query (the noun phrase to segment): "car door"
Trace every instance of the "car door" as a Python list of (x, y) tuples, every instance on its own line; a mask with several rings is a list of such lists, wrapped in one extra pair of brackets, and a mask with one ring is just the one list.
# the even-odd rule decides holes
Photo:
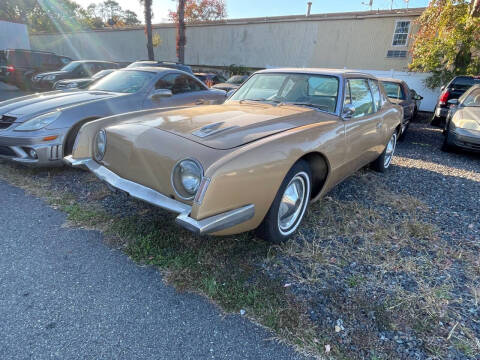
[(370, 80), (366, 78), (348, 78), (345, 84), (345, 92), (344, 105), (353, 105), (355, 110), (351, 117), (345, 119), (346, 153), (346, 162), (350, 168), (355, 169), (361, 168), (370, 162), (376, 159), (381, 152), (380, 150), (382, 141), (381, 131), (384, 119), (381, 104), (381, 98), (378, 83), (374, 80)]

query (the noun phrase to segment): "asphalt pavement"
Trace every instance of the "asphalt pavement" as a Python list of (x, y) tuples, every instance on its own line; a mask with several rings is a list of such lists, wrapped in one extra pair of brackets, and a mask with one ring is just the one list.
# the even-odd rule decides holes
[(105, 245), (100, 232), (64, 227), (66, 215), (51, 208), (42, 201), (24, 193), (24, 191), (0, 181), (0, 359), (183, 359), (303, 359), (290, 348), (271, 340), (272, 334), (239, 315), (225, 315), (205, 298), (192, 293), (179, 293), (170, 286), (165, 285), (159, 272), (151, 267), (142, 267), (132, 261), (123, 253)]

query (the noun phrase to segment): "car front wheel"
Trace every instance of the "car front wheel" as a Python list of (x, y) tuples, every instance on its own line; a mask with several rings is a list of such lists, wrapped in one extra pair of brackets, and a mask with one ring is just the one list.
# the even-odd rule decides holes
[(393, 158), (396, 146), (397, 140), (398, 135), (396, 130), (392, 135), (387, 145), (382, 153), (371, 165), (374, 170), (380, 172), (385, 172), (390, 165)]
[(272, 243), (281, 243), (287, 240), (291, 234), (295, 232), (299, 226), (303, 218), (310, 199), (311, 191), (311, 171), (307, 162), (300, 160), (289, 171), (283, 181), (271, 206), (266, 216), (257, 231), (258, 236)]

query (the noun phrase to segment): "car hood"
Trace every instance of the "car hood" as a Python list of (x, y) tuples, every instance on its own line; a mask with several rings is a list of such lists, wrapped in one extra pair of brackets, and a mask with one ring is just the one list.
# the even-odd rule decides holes
[(38, 78), (42, 77), (42, 78), (49, 75), (55, 75), (55, 76), (67, 74), (69, 72), (65, 71), (52, 71), (54, 72), (49, 72), (41, 73), (35, 76), (39, 77)]
[(78, 79), (71, 79), (59, 80), (59, 83), (67, 83), (65, 84), (72, 83), (77, 83), (90, 82), (93, 80), (90, 78), (80, 78)]
[(227, 83), (220, 83), (215, 85), (211, 87), (215, 89), (228, 90), (237, 89), (240, 85), (231, 84)]
[[(124, 121), (121, 126), (115, 126), (115, 132), (125, 139), (136, 136), (131, 134), (138, 134), (144, 132), (138, 127), (166, 131), (212, 148), (226, 150), (287, 130), (321, 121), (323, 114), (309, 108), (297, 106), (278, 106), (266, 104), (237, 104), (210, 105), (165, 111), (158, 113), (148, 114), (135, 119)], [(324, 114), (325, 121), (333, 119), (331, 115)], [(135, 137), (127, 140), (132, 143), (136, 142)]]
[(21, 98), (17, 101), (13, 102), (8, 101), (4, 103), (0, 103), (0, 115), (5, 115), (15, 117), (17, 118), (16, 122), (22, 122), (26, 116), (31, 117), (39, 115), (58, 109), (86, 103), (97, 100), (106, 99), (122, 95), (115, 93), (97, 91), (86, 91), (66, 92), (56, 91), (41, 94), (37, 94)]

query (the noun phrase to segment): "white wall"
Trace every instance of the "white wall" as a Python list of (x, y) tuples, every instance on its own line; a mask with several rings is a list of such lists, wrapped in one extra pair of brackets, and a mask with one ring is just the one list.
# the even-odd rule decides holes
[(390, 71), (362, 70), (361, 71), (369, 73), (377, 77), (387, 77), (394, 78), (405, 81), (409, 87), (413, 89), (420, 95), (424, 97), (421, 103), (419, 111), (428, 111), (433, 112), (439, 95), (440, 95), (440, 88), (434, 89), (433, 90), (426, 87), (424, 83), (425, 79), (430, 75), (427, 73), (423, 73), (403, 72), (391, 70)]
[(0, 20), (0, 50), (11, 48), (24, 49), (30, 49), (30, 43), (28, 33), (27, 26), (23, 24), (14, 23)]

